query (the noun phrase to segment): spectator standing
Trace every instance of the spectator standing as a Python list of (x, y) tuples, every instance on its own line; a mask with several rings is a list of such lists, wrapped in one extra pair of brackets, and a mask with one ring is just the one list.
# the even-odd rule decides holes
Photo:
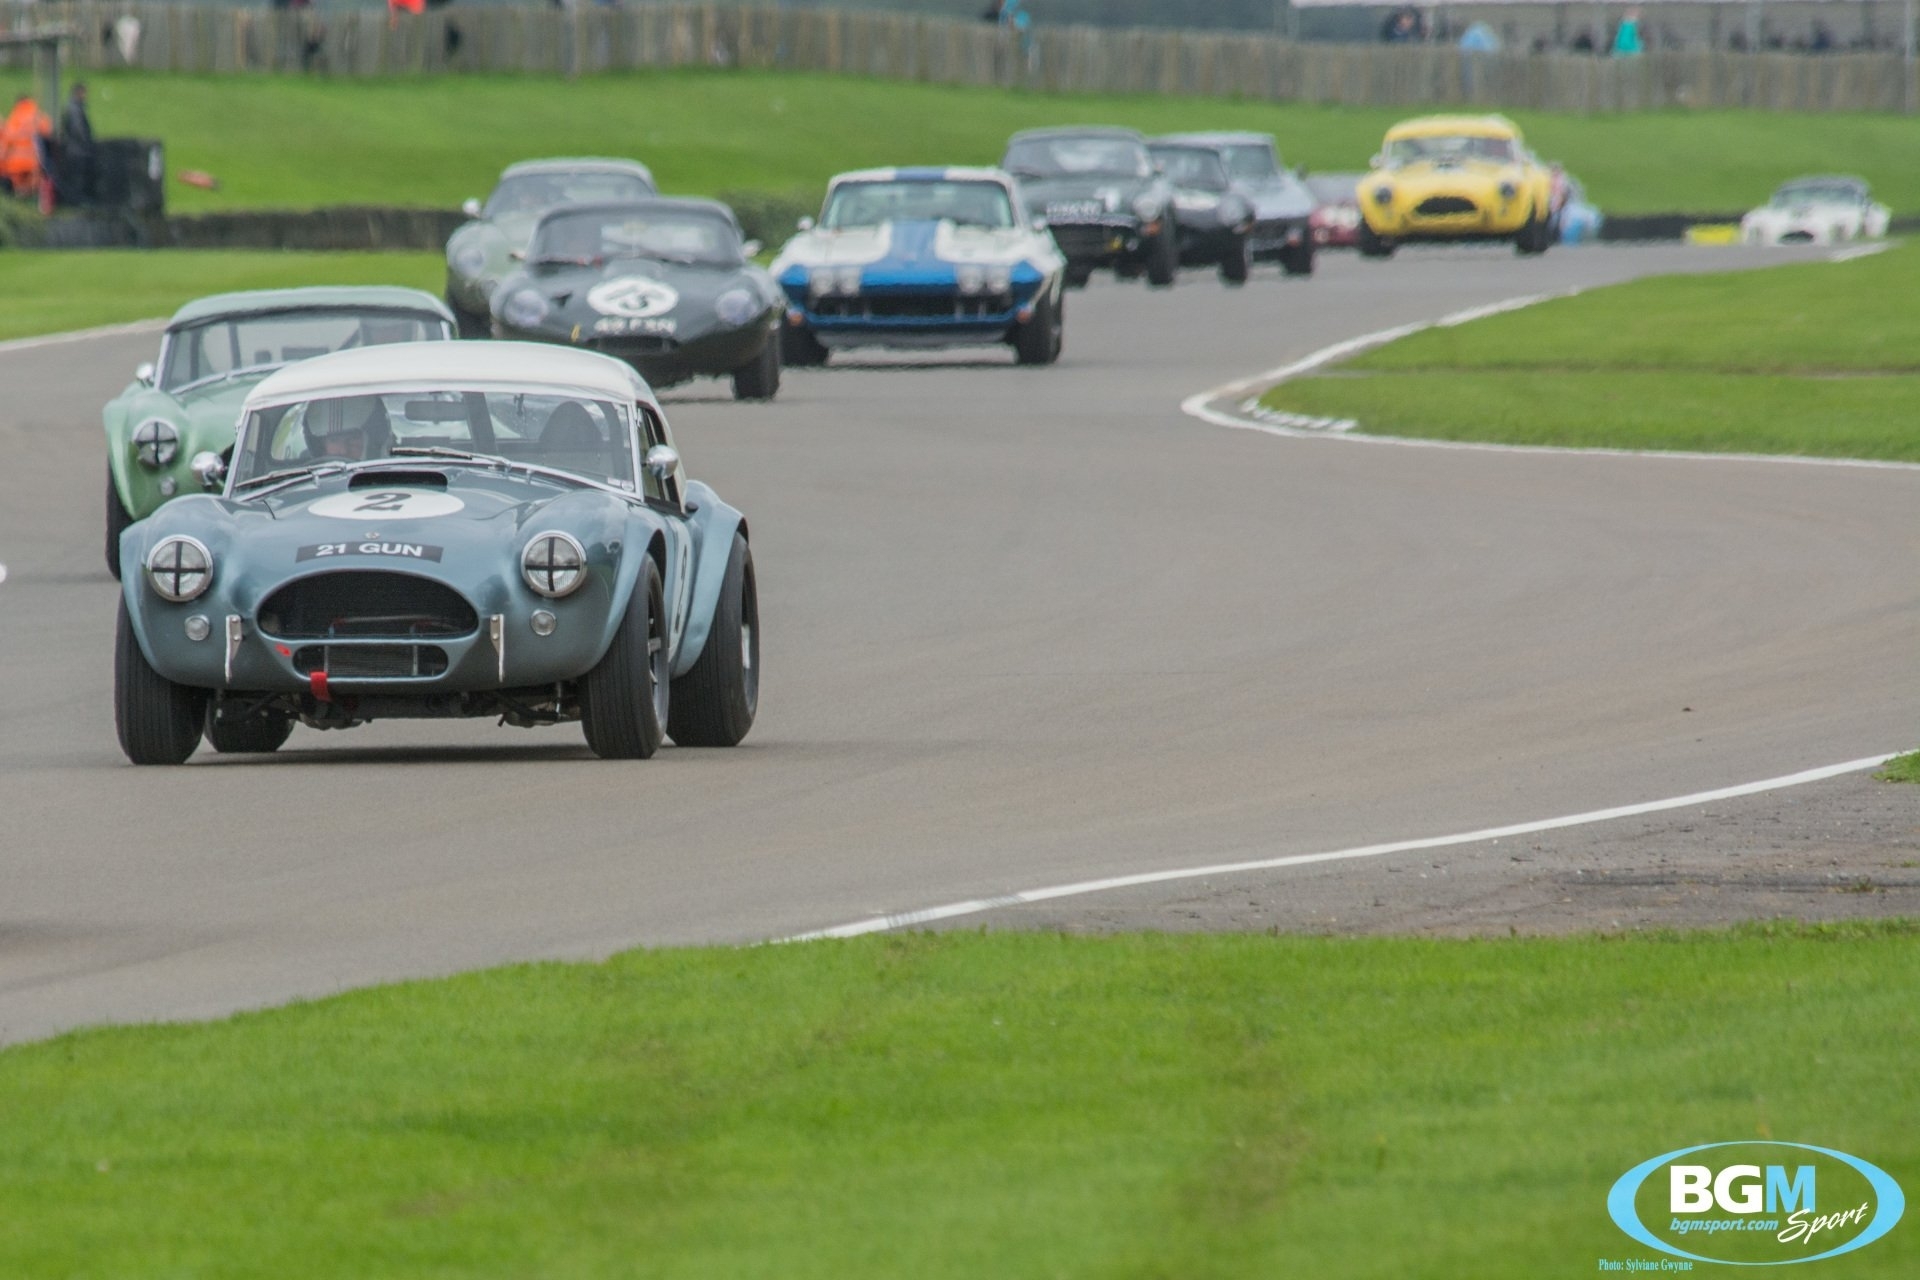
[(24, 197), (40, 197), (43, 209), (47, 203), (45, 196), (50, 188), (46, 176), (46, 145), (52, 134), (52, 123), (30, 93), (21, 93), (0, 128), (0, 182), (9, 187), (13, 194)]
[(78, 205), (87, 205), (93, 202), (96, 177), (95, 143), (87, 106), (88, 89), (84, 82), (76, 82), (71, 89), (60, 119), (59, 142), (62, 175), (73, 190), (63, 193), (69, 201)]
[(1617, 57), (1638, 56), (1644, 52), (1644, 44), (1640, 28), (1641, 11), (1636, 5), (1626, 10), (1615, 36), (1612, 49), (1613, 55)]

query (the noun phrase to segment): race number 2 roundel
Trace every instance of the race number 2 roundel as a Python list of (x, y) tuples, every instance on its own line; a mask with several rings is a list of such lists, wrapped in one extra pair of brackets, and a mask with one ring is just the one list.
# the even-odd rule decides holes
[(316, 516), (355, 521), (382, 521), (420, 519), (454, 514), (463, 509), (464, 503), (458, 498), (444, 493), (399, 489), (382, 489), (369, 487), (322, 498), (309, 505), (306, 512)]
[(644, 277), (630, 276), (606, 281), (590, 289), (586, 299), (594, 309), (604, 315), (637, 319), (661, 316), (673, 310), (679, 300), (678, 291), (662, 282)]

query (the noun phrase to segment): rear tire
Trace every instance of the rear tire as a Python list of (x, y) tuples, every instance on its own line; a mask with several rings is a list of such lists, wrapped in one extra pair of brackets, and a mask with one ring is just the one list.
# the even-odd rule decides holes
[(759, 354), (731, 374), (735, 400), (769, 401), (775, 398), (780, 384), (781, 366), (780, 345), (770, 333)]
[(1093, 271), (1093, 267), (1083, 264), (1074, 264), (1070, 263), (1065, 270), (1065, 284), (1067, 288), (1076, 289), (1085, 288), (1090, 282)]
[(242, 719), (221, 718), (219, 700), (209, 698), (205, 716), (205, 740), (216, 752), (224, 754), (245, 753), (272, 753), (286, 742), (293, 728), (293, 718), (283, 714), (257, 712)]
[(668, 731), (677, 745), (688, 747), (730, 747), (738, 744), (750, 730), (757, 712), (760, 659), (760, 631), (757, 603), (757, 587), (750, 547), (744, 536), (735, 531), (722, 587), (705, 645), (698, 660), (685, 675), (673, 681)]
[(1224, 283), (1235, 286), (1244, 285), (1250, 276), (1252, 265), (1252, 255), (1249, 241), (1246, 236), (1240, 236), (1229, 246), (1219, 265), (1219, 274)]
[(780, 360), (787, 367), (821, 367), (828, 363), (830, 352), (805, 325), (784, 324), (780, 332)]
[(1176, 281), (1178, 269), (1178, 250), (1175, 230), (1170, 222), (1163, 226), (1161, 233), (1153, 239), (1149, 248), (1146, 263), (1146, 275), (1149, 286), (1155, 288), (1171, 287)]
[(660, 572), (650, 556), (645, 556), (641, 576), (635, 584), (627, 612), (605, 655), (582, 680), (580, 695), (583, 728), (589, 747), (603, 759), (647, 759), (660, 747), (669, 710), (670, 682), (667, 625)]
[(1029, 320), (1019, 328), (1014, 340), (1017, 364), (1033, 366), (1051, 365), (1057, 361), (1063, 346), (1064, 312), (1064, 295), (1056, 300), (1043, 292)]
[(122, 576), (120, 536), (134, 521), (134, 517), (126, 510), (119, 497), (110, 467), (107, 478), (106, 515), (106, 539), (105, 550), (107, 567), (116, 581)]
[(124, 599), (120, 603), (116, 631), (114, 699), (116, 731), (124, 753), (134, 765), (181, 765), (192, 755), (200, 740), (205, 715), (206, 693), (173, 682), (158, 673), (148, 661), (137, 640)]

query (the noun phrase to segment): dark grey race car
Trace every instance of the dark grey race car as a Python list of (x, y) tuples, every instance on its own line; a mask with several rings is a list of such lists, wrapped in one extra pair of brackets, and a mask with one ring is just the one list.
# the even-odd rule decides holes
[(785, 298), (768, 273), (749, 260), (759, 246), (744, 240), (738, 223), (728, 206), (699, 198), (661, 198), (577, 206), (551, 211), (536, 226), (521, 269), (502, 283), (492, 302), (495, 337), (563, 344), (607, 354), (628, 362), (656, 387), (704, 376), (731, 377), (736, 399), (767, 400), (777, 394), (781, 369), (777, 327)]
[(1155, 169), (1142, 135), (1132, 130), (1106, 127), (1072, 127), (1023, 131), (1012, 136), (1000, 167), (1019, 178), (1033, 218), (1045, 220), (1067, 262), (1066, 284), (1083, 287), (1095, 269), (1112, 268), (1121, 279), (1145, 275), (1150, 285), (1164, 287), (1175, 283), (1179, 256), (1171, 187)]
[[(1209, 147), (1218, 152), (1225, 164), (1232, 188), (1253, 205), (1253, 225), (1248, 235), (1250, 254), (1255, 262), (1276, 261), (1287, 275), (1311, 275), (1313, 268), (1314, 242), (1311, 225), (1312, 214), (1319, 203), (1298, 172), (1283, 166), (1273, 135), (1252, 132), (1218, 131), (1167, 135), (1153, 140), (1154, 147), (1177, 145)], [(1189, 216), (1183, 208), (1178, 215), (1183, 227)]]

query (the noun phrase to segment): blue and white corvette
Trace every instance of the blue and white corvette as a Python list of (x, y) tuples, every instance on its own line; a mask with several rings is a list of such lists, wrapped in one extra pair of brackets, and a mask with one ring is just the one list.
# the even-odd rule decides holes
[(1019, 185), (1010, 174), (992, 168), (898, 168), (850, 172), (832, 179), (818, 223), (806, 218), (770, 268), (787, 299), (781, 354), (788, 366), (821, 365), (833, 350), (864, 346), (917, 348), (1010, 344), (1020, 364), (1052, 364), (1062, 349), (1066, 260), (1043, 223), (1029, 222)]

